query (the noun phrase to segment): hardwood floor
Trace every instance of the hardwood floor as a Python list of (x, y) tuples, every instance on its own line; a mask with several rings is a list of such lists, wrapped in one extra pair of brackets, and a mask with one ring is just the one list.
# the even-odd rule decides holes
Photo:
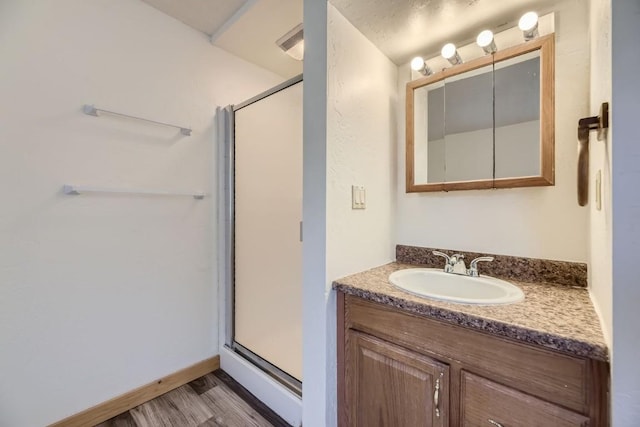
[(211, 426), (228, 427), (291, 427), (286, 422), (229, 376), (223, 371), (217, 370), (115, 417), (95, 427), (207, 427)]

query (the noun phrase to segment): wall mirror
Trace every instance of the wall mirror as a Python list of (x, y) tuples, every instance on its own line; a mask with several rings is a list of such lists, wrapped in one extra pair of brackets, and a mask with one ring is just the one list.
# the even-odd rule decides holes
[(421, 192), (554, 185), (554, 40), (552, 34), (444, 70), (438, 73), (409, 82), (406, 89), (406, 192)]

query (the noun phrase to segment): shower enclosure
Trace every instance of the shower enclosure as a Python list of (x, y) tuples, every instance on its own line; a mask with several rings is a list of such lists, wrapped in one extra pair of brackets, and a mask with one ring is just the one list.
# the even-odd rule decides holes
[(244, 358), (296, 394), (301, 396), (302, 367), (302, 84), (301, 75), (245, 102), (219, 110), (225, 143), (223, 156), (224, 206), (223, 217), (225, 265), (223, 281), (225, 285), (225, 348)]

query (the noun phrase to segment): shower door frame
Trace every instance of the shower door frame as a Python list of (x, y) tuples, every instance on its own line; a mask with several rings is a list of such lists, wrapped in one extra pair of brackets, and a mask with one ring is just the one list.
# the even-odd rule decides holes
[(298, 396), (302, 397), (302, 385), (300, 381), (235, 341), (235, 199), (235, 113), (240, 110), (303, 81), (303, 75), (301, 74), (237, 105), (230, 105), (218, 111), (225, 113), (219, 121), (219, 135), (223, 140), (221, 157), (224, 161), (222, 185), (223, 198), (222, 208), (220, 214), (223, 219), (224, 237), (224, 250), (222, 251), (224, 263), (223, 273), (221, 279), (225, 289), (224, 344), (226, 348), (241, 356), (276, 380)]

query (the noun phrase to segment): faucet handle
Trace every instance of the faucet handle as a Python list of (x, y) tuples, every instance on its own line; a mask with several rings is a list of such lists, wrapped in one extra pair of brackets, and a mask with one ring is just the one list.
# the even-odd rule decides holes
[(445, 258), (445, 261), (444, 272), (451, 273), (453, 269), (453, 264), (455, 264), (455, 260), (451, 260), (453, 258), (444, 253), (439, 251), (432, 251), (433, 255), (439, 256)]
[(433, 250), (435, 251), (432, 251), (432, 254), (437, 256), (444, 257), (447, 263), (451, 262), (450, 261), (450, 257), (446, 254), (442, 252)]
[(477, 267), (478, 262), (490, 262), (494, 260), (494, 257), (488, 256), (481, 256), (471, 261), (469, 270), (468, 275), (476, 277), (479, 275)]

